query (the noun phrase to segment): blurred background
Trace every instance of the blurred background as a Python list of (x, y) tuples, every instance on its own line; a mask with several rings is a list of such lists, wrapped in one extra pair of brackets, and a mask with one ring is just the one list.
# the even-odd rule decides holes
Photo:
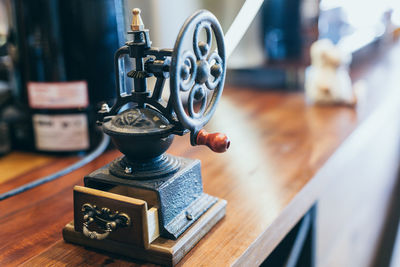
[[(27, 0), (0, 0), (0, 153), (4, 154), (13, 149), (58, 153), (88, 151), (99, 142), (99, 135), (95, 125), (95, 113), (101, 103), (112, 103), (115, 96), (114, 85), (113, 54), (127, 39), (126, 31), (129, 27), (132, 8), (139, 7), (146, 27), (150, 29), (153, 46), (164, 48), (172, 48), (179, 30), (185, 19), (196, 10), (206, 8), (218, 16), (225, 33), (245, 1), (239, 0), (158, 1), (96, 0), (39, 0), (34, 2)], [(400, 24), (400, 2), (393, 0), (375, 1), (347, 0), (269, 0), (264, 3), (240, 44), (229, 59), (227, 82), (239, 86), (249, 86), (266, 90), (301, 90), (304, 82), (304, 69), (310, 64), (309, 47), (317, 39), (328, 38), (345, 50), (353, 54), (353, 64), (370, 56), (369, 49), (375, 49), (393, 33)]]

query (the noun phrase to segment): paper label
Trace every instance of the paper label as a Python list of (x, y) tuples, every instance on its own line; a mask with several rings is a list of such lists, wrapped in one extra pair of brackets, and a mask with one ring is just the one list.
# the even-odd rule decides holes
[(33, 121), (35, 136), (36, 147), (38, 150), (49, 151), (70, 151), (85, 150), (89, 148), (89, 137), (87, 116), (83, 114), (55, 115), (49, 115), (35, 114), (33, 117)]
[(28, 82), (27, 86), (28, 94), (29, 104), (31, 108), (52, 109), (80, 108), (87, 107), (89, 103), (88, 96), (88, 90), (86, 81), (76, 81), (72, 82), (59, 82), (55, 83), (51, 82)]

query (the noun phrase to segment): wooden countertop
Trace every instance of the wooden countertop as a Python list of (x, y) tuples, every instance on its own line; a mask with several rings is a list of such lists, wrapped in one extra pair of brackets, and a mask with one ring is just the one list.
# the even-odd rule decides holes
[[(226, 132), (231, 137), (231, 146), (228, 152), (221, 154), (214, 153), (204, 147), (190, 147), (188, 136), (176, 137), (174, 143), (168, 152), (175, 155), (201, 159), (204, 192), (228, 200), (226, 216), (184, 257), (178, 266), (226, 266), (230, 265), (247, 266), (260, 264), (319, 197), (322, 191), (332, 180), (332, 175), (324, 175), (333, 171), (351, 156), (353, 150), (365, 145), (360, 141), (382, 128), (388, 118), (400, 113), (400, 76), (400, 48), (397, 44), (394, 49), (374, 59), (352, 76), (356, 79), (365, 79), (367, 87), (365, 98), (361, 99), (357, 109), (346, 107), (313, 107), (306, 104), (302, 93), (265, 92), (246, 88), (227, 87), (214, 117), (207, 127), (208, 131)], [(116, 151), (109, 151), (91, 163), (59, 179), (0, 202), (0, 266), (14, 265), (29, 261), (28, 265), (48, 263), (63, 266), (101, 265), (129, 263), (133, 266), (151, 265), (62, 242), (61, 230), (73, 217), (72, 189), (74, 185), (82, 185), (83, 176), (109, 162), (121, 154)], [(54, 172), (76, 161), (77, 157), (67, 158), (47, 158), (11, 179), (0, 179), (0, 193), (25, 183)], [(1, 164), (7, 157), (0, 160), (1, 176), (5, 172)]]

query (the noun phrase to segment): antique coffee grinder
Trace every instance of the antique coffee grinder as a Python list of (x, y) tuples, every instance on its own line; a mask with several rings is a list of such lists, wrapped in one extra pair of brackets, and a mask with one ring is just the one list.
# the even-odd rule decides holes
[[(202, 127), (211, 119), (223, 90), (226, 66), (223, 33), (218, 21), (210, 12), (203, 10), (197, 12), (187, 19), (179, 33), (174, 49), (159, 49), (151, 47), (149, 30), (145, 29), (140, 16), (140, 10), (134, 8), (131, 29), (128, 33), (133, 38), (116, 52), (115, 58), (117, 101), (110, 109), (105, 103), (99, 112), (102, 129), (111, 139), (124, 156), (91, 173), (84, 178), (84, 187), (78, 185), (74, 189), (74, 221), (64, 227), (63, 236), (66, 241), (165, 265), (175, 265), (225, 214), (226, 202), (203, 192), (200, 164), (199, 160), (176, 157), (165, 153), (171, 144), (175, 135), (183, 135), (190, 132), (191, 145), (206, 145), (216, 152), (223, 152), (227, 150), (230, 143), (226, 135), (218, 133), (209, 135)], [(122, 58), (127, 55), (134, 60), (134, 69), (125, 75)], [(125, 90), (125, 76), (134, 80), (134, 90)], [(146, 79), (155, 75), (156, 81), (153, 91), (148, 89)], [(164, 84), (169, 77), (170, 83), (169, 98), (165, 101)]]

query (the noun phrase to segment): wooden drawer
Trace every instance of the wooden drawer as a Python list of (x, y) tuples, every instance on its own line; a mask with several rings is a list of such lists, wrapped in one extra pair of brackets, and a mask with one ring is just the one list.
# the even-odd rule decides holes
[[(157, 209), (153, 207), (149, 210), (146, 201), (130, 197), (112, 193), (81, 186), (74, 186), (74, 225), (75, 231), (82, 233), (83, 232), (84, 214), (82, 208), (84, 204), (89, 204), (97, 207), (98, 211), (104, 208), (110, 209), (110, 213), (114, 213), (116, 212), (123, 213), (129, 216), (130, 220), (129, 226), (117, 229), (111, 232), (107, 237), (107, 239), (130, 244), (140, 247), (147, 248), (151, 242), (159, 236), (158, 219), (158, 213)], [(105, 232), (93, 223), (89, 225), (91, 231), (95, 231), (99, 233), (103, 233)]]

